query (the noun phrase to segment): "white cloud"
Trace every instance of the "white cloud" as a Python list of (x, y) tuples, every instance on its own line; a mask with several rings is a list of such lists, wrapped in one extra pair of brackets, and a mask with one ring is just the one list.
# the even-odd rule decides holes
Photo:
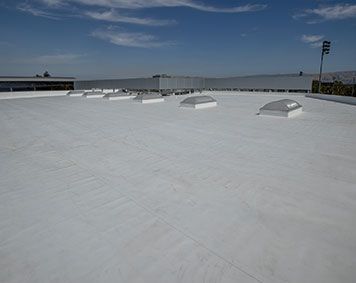
[(118, 31), (110, 29), (100, 30), (93, 31), (91, 35), (96, 38), (98, 38), (119, 46), (133, 47), (146, 48), (152, 48), (165, 46), (174, 44), (170, 42), (164, 42), (160, 41), (154, 36), (149, 34), (139, 33), (134, 33)]
[(77, 63), (77, 60), (85, 56), (86, 55), (78, 54), (72, 54), (68, 53), (70, 54), (59, 54), (43, 55), (35, 57), (31, 59), (26, 60), (26, 63), (34, 64), (49, 65), (53, 65), (70, 64)]
[(172, 20), (160, 20), (148, 18), (144, 18), (132, 17), (119, 14), (118, 12), (113, 9), (103, 12), (95, 12), (91, 11), (85, 12), (85, 15), (93, 19), (112, 22), (119, 22), (135, 24), (141, 25), (158, 26), (162, 26), (169, 25), (177, 23), (176, 22)]
[(60, 5), (65, 1), (61, 0), (40, 0), (40, 2), (42, 2), (48, 5), (49, 6), (58, 6)]
[(192, 0), (38, 0), (50, 6), (56, 6), (70, 2), (93, 6), (111, 8), (134, 9), (152, 8), (163, 7), (188, 7), (190, 8), (208, 12), (235, 13), (249, 12), (253, 12), (263, 10), (268, 7), (267, 5), (261, 4), (249, 4), (241, 6), (223, 8), (212, 6), (206, 5), (196, 1)]
[[(35, 0), (41, 7), (45, 7), (50, 11), (55, 10), (59, 12), (63, 12), (63, 16), (67, 16), (63, 11), (77, 11), (78, 16), (90, 18), (103, 21), (127, 23), (134, 24), (152, 26), (163, 26), (177, 23), (173, 20), (163, 20), (150, 18), (146, 18), (128, 15), (127, 12), (133, 10), (151, 8), (178, 7), (185, 7), (201, 11), (209, 12), (228, 13), (240, 13), (261, 11), (267, 8), (267, 5), (259, 4), (248, 4), (239, 6), (227, 7), (219, 7), (208, 5), (199, 0)], [(111, 29), (105, 30), (95, 30), (91, 35), (94, 37), (122, 46), (126, 46), (148, 48), (165, 46), (175, 44), (171, 42), (163, 42), (156, 39), (153, 35), (142, 33), (119, 32)], [(31, 14), (39, 16), (51, 16), (51, 14), (40, 13), (36, 11)]]
[(254, 4), (256, 5), (249, 4), (241, 6), (226, 8), (221, 8), (199, 4), (196, 3), (192, 1), (186, 1), (185, 5), (180, 5), (203, 11), (208, 12), (229, 13), (235, 13), (254, 12), (263, 10), (267, 8), (267, 5), (262, 5)]
[[(264, 10), (268, 6), (263, 4), (248, 4), (240, 6), (228, 7), (217, 7), (205, 4), (197, 0), (34, 0), (30, 6), (28, 0), (18, 6), (18, 9), (31, 14), (35, 16), (39, 16), (54, 19), (71, 16), (81, 17), (83, 16), (98, 20), (114, 22), (118, 22), (142, 25), (161, 26), (171, 25), (177, 22), (173, 20), (164, 20), (149, 18), (144, 18), (123, 14), (122, 11), (150, 8), (171, 7), (186, 7), (207, 12), (232, 13), (237, 13), (254, 12)], [(76, 11), (76, 15), (68, 15), (67, 11)], [(54, 16), (53, 11), (59, 12)], [(33, 4), (37, 1), (37, 5)], [(92, 8), (85, 12), (90, 7)]]
[(356, 17), (356, 5), (344, 4), (338, 4), (334, 6), (333, 6), (317, 8), (318, 9), (310, 9), (306, 11), (306, 13), (311, 14), (317, 15), (326, 20), (335, 20), (351, 18)]
[(322, 35), (302, 35), (301, 37), (301, 41), (305, 43), (309, 44), (310, 47), (314, 48), (318, 48), (322, 46), (322, 42), (321, 40), (326, 36)]
[(324, 37), (324, 35), (302, 35), (301, 40), (303, 41), (301, 42), (308, 43), (314, 43), (319, 41), (323, 39)]
[(307, 23), (312, 24), (320, 23), (320, 22), (332, 20), (341, 20), (351, 18), (356, 18), (356, 4), (337, 4), (332, 6), (323, 6), (313, 9), (306, 9), (303, 13), (297, 14), (292, 17), (295, 19), (307, 19)]
[(34, 7), (26, 3), (22, 3), (17, 6), (17, 9), (23, 12), (28, 13), (32, 15), (41, 17), (48, 18), (54, 20), (58, 20), (59, 18), (51, 13), (48, 12)]

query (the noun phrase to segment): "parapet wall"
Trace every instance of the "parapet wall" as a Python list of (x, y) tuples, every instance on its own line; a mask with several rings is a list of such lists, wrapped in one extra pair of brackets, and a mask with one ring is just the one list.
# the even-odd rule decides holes
[(344, 96), (329, 95), (319, 94), (307, 94), (306, 97), (318, 99), (330, 101), (336, 102), (353, 105), (356, 105), (356, 97)]
[(44, 97), (64, 96), (70, 91), (27, 91), (25, 92), (0, 92), (0, 100), (3, 99), (8, 99), (25, 98)]

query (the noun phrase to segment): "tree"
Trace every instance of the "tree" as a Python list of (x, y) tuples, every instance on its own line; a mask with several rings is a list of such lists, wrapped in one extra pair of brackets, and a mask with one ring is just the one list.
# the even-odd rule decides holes
[(332, 93), (335, 95), (346, 95), (346, 89), (344, 85), (341, 81), (335, 81), (332, 88)]
[(43, 75), (43, 77), (51, 77), (51, 76), (48, 71), (45, 71)]

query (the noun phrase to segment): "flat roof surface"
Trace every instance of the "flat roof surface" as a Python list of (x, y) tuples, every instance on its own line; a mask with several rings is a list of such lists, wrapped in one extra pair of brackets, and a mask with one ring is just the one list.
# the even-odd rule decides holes
[(294, 118), (256, 116), (260, 107), (271, 101), (292, 97), (288, 95), (221, 95), (205, 92), (218, 100), (218, 107), (204, 110), (180, 109), (179, 102), (187, 96), (167, 97), (165, 103), (144, 105), (128, 101), (64, 97), (0, 100), (0, 282), (159, 282), (354, 282), (356, 275), (356, 110), (354, 106), (296, 96), (292, 98), (302, 104), (305, 112)]

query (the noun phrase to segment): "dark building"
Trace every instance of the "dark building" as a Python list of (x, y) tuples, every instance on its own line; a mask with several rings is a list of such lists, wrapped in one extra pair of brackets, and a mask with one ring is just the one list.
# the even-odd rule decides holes
[(0, 92), (4, 92), (27, 91), (41, 91), (62, 90), (74, 90), (74, 84), (75, 78), (69, 77), (0, 77)]

